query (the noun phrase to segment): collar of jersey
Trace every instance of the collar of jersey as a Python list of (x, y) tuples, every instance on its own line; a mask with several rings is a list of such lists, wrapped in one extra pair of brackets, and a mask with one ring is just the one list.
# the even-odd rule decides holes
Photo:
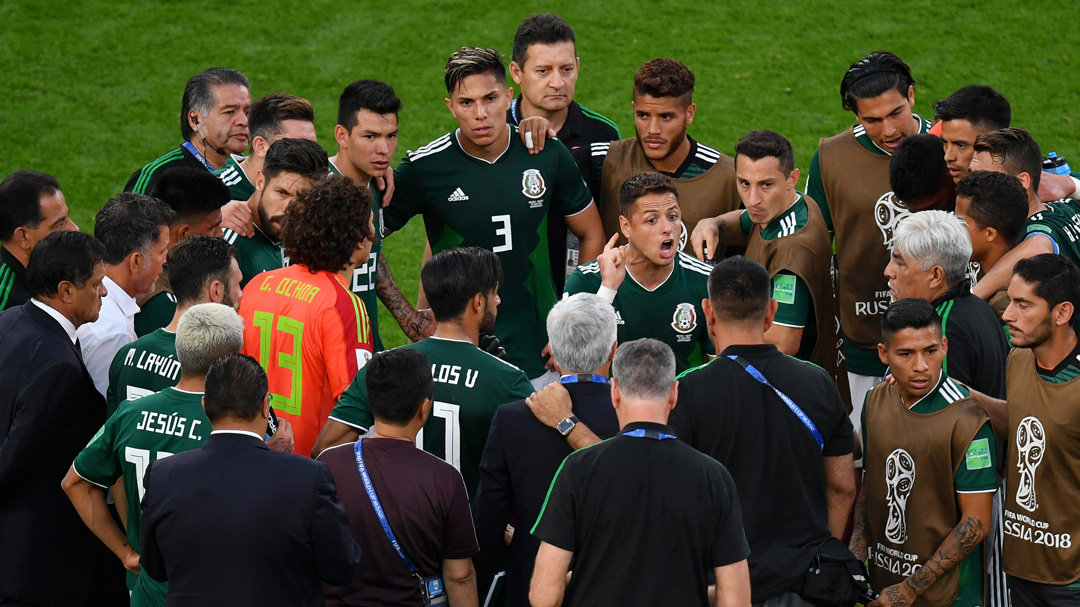
[(642, 290), (646, 292), (656, 292), (668, 282), (674, 274), (676, 269), (677, 264), (679, 264), (679, 252), (677, 249), (671, 266), (671, 270), (666, 278), (653, 289), (647, 289), (638, 281), (634, 277), (630, 271), (629, 265), (627, 267), (627, 277)]
[(466, 151), (461, 144), (459, 139), (460, 127), (453, 132), (453, 139), (458, 149), (467, 156), (476, 160), (490, 165), (494, 165), (504, 156), (508, 153), (513, 145), (513, 137), (517, 132), (517, 127), (507, 123), (508, 129), (508, 143), (506, 149), (498, 157), (491, 161), (475, 156)]
[(797, 206), (800, 201), (804, 200), (801, 192), (796, 191), (797, 197), (782, 214), (769, 223), (764, 230), (762, 230), (763, 237), (765, 230), (773, 231), (778, 231), (780, 228), (780, 221), (790, 214), (796, 214), (798, 210)]
[[(883, 149), (874, 142), (865, 132), (865, 128), (860, 124), (857, 124), (852, 127), (853, 134), (858, 142), (867, 150), (878, 155), (891, 156), (891, 153)], [(913, 114), (913, 116), (919, 123), (919, 134), (927, 133), (932, 125), (918, 114)]]

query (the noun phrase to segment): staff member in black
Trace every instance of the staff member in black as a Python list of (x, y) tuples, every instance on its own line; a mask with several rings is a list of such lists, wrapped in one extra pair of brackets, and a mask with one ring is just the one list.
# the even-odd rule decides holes
[[(675, 359), (670, 347), (654, 339), (640, 339), (620, 346), (613, 359), (612, 402), (622, 426), (620, 434), (598, 445), (570, 454), (555, 475), (546, 502), (532, 533), (541, 539), (529, 595), (533, 606), (617, 605), (746, 606), (749, 602), (750, 589), (746, 559), (749, 552), (742, 531), (742, 516), (733, 481), (724, 466), (680, 442), (665, 423), (678, 395), (678, 384), (674, 382)], [(708, 573), (715, 575), (717, 602), (709, 601)], [(572, 560), (576, 563), (569, 585), (565, 580)]]
[(63, 492), (59, 483), (72, 461), (105, 420), (105, 402), (83, 364), (76, 340), (76, 328), (97, 319), (105, 291), (103, 285), (105, 248), (91, 236), (76, 232), (57, 232), (40, 240), (27, 266), (27, 287), (31, 300), (0, 315), (0, 434), (0, 605), (77, 606), (103, 603), (101, 593), (90, 587), (102, 579), (94, 574), (95, 559), (105, 559), (106, 552), (80, 519)]
[[(573, 451), (564, 438), (580, 420), (589, 425), (604, 439), (618, 433), (619, 423), (611, 402), (608, 368), (616, 346), (617, 327), (615, 313), (611, 305), (595, 294), (579, 293), (557, 303), (548, 314), (547, 327), (554, 363), (561, 376), (561, 384), (567, 389), (565, 414), (556, 423), (557, 431), (546, 426), (534, 417), (523, 400), (506, 404), (495, 411), (480, 467), (480, 480), (474, 509), (480, 552), (477, 563), (481, 591), (487, 592), (493, 578), (502, 570), (506, 573), (505, 606), (528, 606), (528, 584), (541, 540), (529, 533), (538, 516), (552, 479), (563, 460)], [(515, 529), (508, 551), (503, 532), (516, 513)]]

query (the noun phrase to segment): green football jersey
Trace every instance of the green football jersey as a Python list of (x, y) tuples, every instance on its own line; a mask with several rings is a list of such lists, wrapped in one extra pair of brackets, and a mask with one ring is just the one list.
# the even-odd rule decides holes
[(227, 160), (225, 168), (214, 170), (214, 175), (219, 177), (224, 184), (229, 188), (232, 200), (248, 201), (255, 190), (254, 183), (244, 170), (240, 164), (246, 157), (242, 155), (232, 154)]
[[(106, 489), (124, 475), (124, 488), (128, 503), (127, 522), (127, 537), (133, 548), (140, 550), (141, 500), (144, 492), (143, 479), (147, 467), (153, 461), (201, 446), (212, 430), (201, 403), (203, 393), (186, 392), (170, 387), (158, 393), (133, 401), (124, 402), (74, 460), (73, 468), (80, 477)], [(147, 604), (164, 605), (167, 585), (149, 577), (127, 572), (127, 585), (133, 590), (132, 605)]]
[[(479, 481), (479, 466), (493, 416), (500, 405), (526, 398), (534, 391), (524, 371), (485, 352), (469, 342), (431, 337), (403, 348), (420, 351), (429, 358), (435, 383), (434, 402), (430, 417), (417, 439), (416, 446), (452, 464), (462, 475), (471, 500)], [(328, 417), (365, 433), (374, 421), (367, 403), (366, 368), (361, 368)]]
[[(350, 290), (362, 300), (367, 310), (371, 322), (374, 352), (382, 352), (383, 348), (378, 329), (378, 300), (376, 292), (377, 264), (383, 242), (381, 231), (383, 223), (382, 200), (383, 194), (373, 181), (368, 185), (374, 199), (372, 211), (375, 234), (375, 240), (371, 247), (369, 259), (366, 263), (355, 268), (349, 286)], [(339, 169), (331, 162), (329, 167), (332, 175), (343, 176)]]
[(545, 373), (541, 351), (547, 343), (546, 316), (557, 298), (549, 257), (547, 221), (549, 211), (570, 217), (585, 210), (593, 202), (570, 152), (562, 145), (547, 145), (540, 154), (529, 154), (514, 128), (510, 127), (508, 149), (492, 163), (469, 155), (460, 146), (456, 130), (408, 154), (395, 171), (395, 191), (392, 203), (384, 209), (386, 228), (390, 231), (401, 229), (411, 217), (422, 214), (433, 253), (459, 246), (478, 246), (495, 252), (501, 260), (504, 279), (498, 290), (502, 303), (495, 331), (507, 351), (509, 359), (532, 379)]
[(1065, 199), (1047, 204), (1048, 208), (1029, 217), (1025, 223), (1024, 234), (1025, 239), (1037, 234), (1045, 235), (1052, 240), (1054, 252), (1063, 255), (1068, 258), (1074, 263), (1080, 265), (1080, 217), (1080, 202)]
[(107, 414), (110, 418), (124, 400), (134, 400), (163, 390), (176, 385), (179, 380), (181, 369), (180, 364), (176, 357), (175, 334), (162, 329), (158, 329), (121, 348), (113, 359), (109, 372), (109, 386), (107, 392)]
[(281, 268), (291, 264), (280, 244), (272, 241), (259, 227), (255, 225), (255, 233), (251, 238), (246, 238), (227, 228), (223, 230), (225, 240), (236, 247), (236, 259), (242, 274), (241, 287), (243, 288), (251, 278), (262, 272)]
[(141, 337), (151, 333), (156, 330), (166, 326), (171, 322), (176, 310), (176, 300), (174, 295), (167, 291), (162, 291), (143, 304), (134, 319), (134, 325), (137, 336)]
[[(679, 250), (674, 259), (672, 272), (662, 284), (650, 291), (641, 286), (629, 272), (619, 288), (612, 304), (616, 312), (618, 343), (649, 337), (657, 339), (669, 345), (675, 354), (677, 374), (706, 362), (705, 354), (714, 355), (714, 349), (709, 337), (701, 303), (707, 296), (707, 280), (712, 267)], [(595, 261), (577, 268), (567, 280), (565, 294), (570, 295), (581, 292), (596, 293), (602, 283), (599, 264)]]

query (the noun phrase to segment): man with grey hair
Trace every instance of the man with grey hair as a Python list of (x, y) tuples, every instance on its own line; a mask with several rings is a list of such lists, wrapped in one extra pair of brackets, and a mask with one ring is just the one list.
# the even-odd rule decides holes
[[(742, 529), (742, 513), (732, 478), (722, 464), (679, 441), (665, 422), (678, 397), (674, 355), (669, 347), (658, 340), (646, 338), (623, 344), (613, 357), (612, 402), (622, 429), (618, 435), (591, 448), (579, 450), (569, 455), (557, 471), (532, 534), (541, 540), (530, 588), (530, 603), (536, 607), (607, 604), (627, 605), (746, 606), (751, 599), (746, 557), (749, 553)], [(715, 597), (710, 599), (709, 572), (716, 578)], [(572, 559), (575, 571), (568, 584), (566, 579)]]
[[(548, 314), (546, 323), (555, 367), (561, 376), (560, 384), (566, 397), (566, 409), (553, 430), (535, 418), (523, 400), (503, 405), (495, 413), (480, 465), (480, 481), (474, 508), (480, 555), (475, 559), (480, 590), (492, 596), (492, 582), (505, 572), (505, 606), (528, 605), (528, 586), (540, 541), (528, 532), (538, 517), (548, 488), (560, 464), (574, 450), (564, 437), (581, 432), (607, 439), (618, 432), (619, 426), (611, 401), (608, 368), (616, 346), (617, 323), (613, 307), (596, 294), (580, 293), (559, 301)], [(508, 547), (504, 535), (512, 513), (516, 513), (516, 528)]]
[(949, 376), (984, 394), (999, 399), (1005, 397), (1005, 364), (1009, 345), (993, 310), (986, 302), (972, 294), (967, 270), (972, 248), (971, 240), (963, 221), (951, 213), (935, 210), (915, 213), (903, 219), (896, 227), (890, 261), (884, 272), (893, 299), (917, 298), (926, 300), (934, 306), (942, 320), (943, 333), (950, 343), (945, 365)]
[[(143, 477), (147, 467), (152, 461), (201, 446), (210, 433), (210, 425), (202, 406), (206, 374), (212, 362), (222, 356), (239, 352), (243, 343), (243, 321), (231, 306), (215, 303), (202, 303), (190, 307), (179, 320), (175, 340), (176, 354), (181, 366), (181, 375), (178, 383), (157, 393), (123, 403), (76, 458), (61, 484), (85, 524), (123, 563), (128, 570), (128, 587), (132, 592), (132, 604), (164, 604), (168, 585), (141, 574), (139, 563), (141, 502), (144, 492)], [(114, 493), (127, 529), (126, 535), (109, 514), (103, 489), (113, 486), (121, 478), (123, 491)]]
[(193, 76), (187, 83), (184, 91), (180, 116), (180, 129), (184, 140), (182, 144), (134, 172), (127, 183), (123, 191), (144, 194), (151, 192), (161, 175), (168, 170), (180, 166), (199, 168), (212, 172), (224, 168), (231, 154), (241, 154), (247, 151), (249, 144), (248, 114), (252, 106), (249, 80), (239, 71), (223, 67), (215, 67)]

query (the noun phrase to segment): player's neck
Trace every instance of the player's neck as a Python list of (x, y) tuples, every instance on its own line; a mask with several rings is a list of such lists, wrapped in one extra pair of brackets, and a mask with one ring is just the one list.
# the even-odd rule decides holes
[(205, 392), (205, 375), (195, 375), (184, 373), (182, 370), (180, 379), (175, 387), (178, 390), (200, 393)]
[(1069, 326), (1054, 331), (1050, 339), (1033, 348), (1033, 352), (1036, 358), (1037, 364), (1044, 369), (1054, 369), (1076, 348), (1078, 340), (1077, 333)]
[(478, 146), (466, 136), (462, 135), (462, 131), (459, 128), (458, 135), (458, 141), (462, 149), (468, 154), (475, 157), (489, 162), (493, 162), (506, 152), (510, 144), (510, 129), (503, 122), (504, 132), (502, 136), (497, 136), (492, 143), (486, 146)]
[(165, 330), (171, 333), (175, 334), (177, 330), (179, 320), (184, 313), (191, 307), (189, 306), (177, 306), (174, 315), (169, 324), (164, 327)]
[(653, 167), (658, 171), (666, 173), (675, 173), (683, 164), (689, 155), (692, 148), (692, 144), (689, 136), (684, 133), (683, 141), (680, 144), (669, 156), (659, 160), (649, 160)]
[(520, 107), (522, 119), (537, 116), (547, 119), (550, 123), (550, 128), (556, 132), (560, 131), (565, 124), (569, 113), (569, 105), (561, 110), (551, 111), (535, 106), (523, 95), (521, 99)]
[(711, 337), (717, 357), (730, 346), (741, 346), (762, 345), (766, 344), (763, 325), (749, 322), (739, 324), (719, 323)]
[[(123, 265), (105, 265), (105, 275), (123, 289), (130, 297), (134, 298), (137, 294), (131, 284), (131, 274), (125, 269)], [(123, 261), (126, 263), (127, 258)]]
[[(471, 323), (467, 327), (465, 322), (444, 321), (438, 323), (433, 337), (451, 340), (464, 341), (477, 345), (479, 340), (479, 325)], [(467, 310), (464, 314), (468, 314)]]
[(415, 424), (410, 424), (404, 427), (391, 425), (376, 419), (369, 434), (364, 438), (377, 438), (406, 441), (415, 443), (415, 438), (420, 428)]
[(350, 178), (354, 184), (362, 187), (368, 185), (373, 178), (372, 176), (368, 175), (352, 164), (344, 154), (340, 151), (328, 160), (341, 172), (343, 176)]
[(1040, 212), (1047, 210), (1049, 207), (1039, 199), (1036, 193), (1028, 191), (1028, 218)]
[(641, 253), (631, 245), (627, 250), (627, 272), (637, 283), (647, 290), (653, 290), (667, 280), (674, 269), (674, 260), (668, 265), (658, 265)]
[(984, 276), (995, 266), (1002, 257), (1010, 251), (1012, 247), (1008, 246), (1004, 241), (1000, 241), (1000, 245), (996, 242), (990, 245), (990, 247), (986, 252), (982, 259), (974, 260), (980, 264), (981, 271)]
[(259, 157), (253, 152), (238, 163), (238, 165), (242, 168), (244, 173), (248, 176), (249, 180), (259, 172), (264, 167), (264, 158)]

